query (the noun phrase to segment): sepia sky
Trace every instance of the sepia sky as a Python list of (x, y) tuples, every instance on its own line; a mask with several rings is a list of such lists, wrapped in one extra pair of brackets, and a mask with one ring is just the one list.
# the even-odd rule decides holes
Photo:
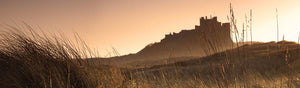
[(199, 18), (203, 16), (217, 16), (219, 21), (224, 22), (228, 22), (227, 17), (229, 14), (229, 3), (232, 3), (240, 30), (242, 28), (242, 24), (245, 20), (245, 15), (249, 15), (249, 10), (253, 9), (253, 40), (258, 41), (276, 41), (276, 8), (278, 8), (279, 20), (280, 40), (284, 34), (286, 40), (297, 41), (299, 30), (300, 32), (300, 11), (299, 0), (71, 0), (7, 0), (0, 0), (0, 24), (12, 24), (12, 25), (24, 22), (33, 26), (40, 26), (44, 32), (60, 32), (68, 36), (72, 36), (73, 32), (77, 32), (87, 43), (92, 48), (99, 49), (100, 55), (104, 56), (107, 52), (112, 50), (111, 47), (115, 47), (122, 55), (130, 53), (135, 53), (143, 48), (149, 43), (158, 42), (167, 34), (170, 32), (178, 32), (183, 29), (193, 29), (195, 25), (199, 25)]

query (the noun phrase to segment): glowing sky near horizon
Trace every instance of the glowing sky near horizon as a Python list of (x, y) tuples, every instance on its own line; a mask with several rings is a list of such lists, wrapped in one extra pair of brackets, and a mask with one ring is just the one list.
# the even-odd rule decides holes
[(130, 53), (135, 53), (143, 48), (149, 43), (158, 42), (167, 34), (170, 32), (178, 32), (183, 29), (193, 29), (195, 25), (199, 25), (199, 18), (203, 16), (217, 16), (219, 21), (224, 22), (228, 22), (227, 17), (229, 13), (229, 3), (231, 2), (233, 6), (238, 23), (239, 30), (242, 28), (242, 24), (245, 20), (245, 15), (249, 15), (249, 10), (253, 9), (253, 41), (276, 41), (276, 13), (275, 9), (278, 8), (279, 20), (280, 40), (284, 34), (286, 40), (297, 41), (298, 35), (300, 28), (300, 11), (299, 0), (97, 0), (71, 0), (73, 1), (62, 0), (0, 0), (0, 24), (10, 24), (26, 22), (27, 23), (34, 26), (39, 25), (44, 31), (51, 32), (62, 32), (67, 36), (72, 36), (74, 31), (79, 33), (79, 34), (87, 43), (91, 48), (95, 48), (99, 50), (101, 56), (107, 55), (107, 51), (111, 51), (111, 46), (115, 47), (122, 55)]

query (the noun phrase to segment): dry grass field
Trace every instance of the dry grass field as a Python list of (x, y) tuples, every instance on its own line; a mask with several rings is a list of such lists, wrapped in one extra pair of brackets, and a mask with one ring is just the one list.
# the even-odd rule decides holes
[(81, 47), (77, 47), (66, 39), (58, 37), (49, 37), (35, 32), (27, 26), (30, 30), (27, 32), (18, 31), (18, 28), (10, 27), (11, 31), (3, 32), (1, 33), (0, 56), (0, 63), (1, 77), (0, 86), (5, 88), (26, 87), (63, 88), (79, 88), (86, 87), (90, 88), (101, 87), (115, 88), (117, 87), (128, 88), (126, 87), (133, 88), (139, 87), (146, 88), (156, 88), (177, 87), (181, 88), (192, 87), (205, 87), (209, 88), (214, 87), (231, 87), (257, 88), (268, 87), (292, 87), (297, 88), (300, 84), (299, 78), (300, 64), (299, 56), (300, 49), (300, 45), (294, 42), (283, 41), (279, 42), (256, 43), (251, 45), (247, 44), (208, 56), (199, 58), (195, 57), (181, 57), (189, 59), (182, 61), (173, 61), (177, 58), (169, 58), (170, 63), (168, 63), (141, 68), (129, 67), (118, 67), (111, 65), (104, 65), (95, 63), (91, 60), (85, 59), (91, 57), (88, 47), (81, 43)]

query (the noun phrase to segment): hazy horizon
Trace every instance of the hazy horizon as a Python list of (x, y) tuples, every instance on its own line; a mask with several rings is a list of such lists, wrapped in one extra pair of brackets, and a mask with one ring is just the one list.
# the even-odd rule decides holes
[(149, 0), (145, 1), (137, 0), (97, 0), (83, 2), (79, 0), (72, 1), (72, 2), (56, 0), (46, 1), (32, 0), (26, 1), (2, 0), (0, 3), (0, 24), (11, 24), (25, 22), (34, 26), (40, 26), (44, 31), (51, 32), (62, 32), (68, 36), (72, 36), (74, 31), (79, 33), (83, 40), (85, 40), (91, 48), (96, 48), (100, 51), (100, 55), (104, 55), (107, 54), (107, 50), (111, 51), (111, 46), (115, 47), (122, 55), (130, 53), (135, 53), (143, 48), (150, 43), (158, 42), (167, 34), (171, 32), (178, 32), (184, 29), (194, 29), (195, 25), (199, 25), (199, 18), (205, 16), (217, 16), (220, 22), (228, 22), (227, 17), (229, 14), (229, 3), (232, 3), (238, 22), (239, 29), (241, 30), (242, 24), (245, 20), (245, 15), (249, 15), (249, 10), (253, 9), (253, 41), (276, 41), (276, 8), (278, 8), (279, 19), (280, 41), (282, 37), (285, 33), (285, 40), (293, 41), (297, 41), (300, 25), (300, 10), (297, 4), (300, 3), (298, 0), (275, 0), (271, 1), (265, 0), (251, 0), (253, 1), (240, 0), (175, 0)]

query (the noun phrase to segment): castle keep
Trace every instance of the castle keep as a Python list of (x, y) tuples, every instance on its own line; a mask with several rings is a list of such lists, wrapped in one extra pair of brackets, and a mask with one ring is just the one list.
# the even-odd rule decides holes
[(197, 26), (195, 26), (195, 30), (201, 30), (202, 32), (206, 32), (207, 30), (207, 32), (222, 31), (226, 32), (230, 34), (230, 23), (222, 23), (217, 21), (217, 17), (213, 17), (212, 19), (207, 19), (207, 16), (206, 18), (202, 17), (201, 16), (200, 22), (200, 26), (195, 25)]

